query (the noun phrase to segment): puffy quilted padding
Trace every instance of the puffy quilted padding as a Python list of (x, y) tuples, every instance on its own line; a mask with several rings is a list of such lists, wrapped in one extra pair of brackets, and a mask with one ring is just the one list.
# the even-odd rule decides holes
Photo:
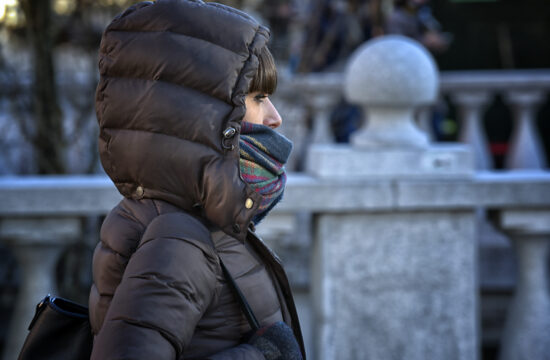
[[(199, 209), (202, 215), (226, 232), (244, 240), (246, 229), (261, 202), (261, 196), (240, 178), (238, 162), (238, 141), (241, 122), (245, 112), (244, 99), (258, 66), (258, 54), (267, 43), (269, 32), (246, 14), (220, 4), (178, 0), (160, 0), (154, 3), (142, 3), (135, 5), (115, 19), (104, 31), (99, 54), (100, 79), (96, 93), (96, 112), (100, 127), (99, 150), (104, 168), (124, 197), (163, 199), (189, 211)], [(233, 137), (224, 140), (223, 133), (230, 126), (237, 130)], [(248, 210), (245, 206), (246, 198), (254, 199), (254, 206)]]

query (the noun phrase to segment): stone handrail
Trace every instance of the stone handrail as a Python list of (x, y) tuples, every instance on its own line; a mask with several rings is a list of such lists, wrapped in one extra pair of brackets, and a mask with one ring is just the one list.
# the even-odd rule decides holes
[[(274, 210), (275, 214), (305, 210), (313, 212), (348, 211), (352, 210), (375, 211), (400, 208), (466, 207), (507, 208), (545, 208), (550, 206), (550, 172), (518, 170), (505, 172), (476, 172), (472, 179), (452, 179), (435, 181), (415, 180), (357, 180), (325, 179), (321, 180), (306, 174), (294, 173), (289, 174), (284, 199)], [(82, 176), (0, 177), (0, 217), (52, 217), (100, 215), (108, 213), (122, 198), (108, 177), (103, 175)], [(423, 193), (429, 192), (436, 195), (428, 199)], [(446, 198), (445, 202), (439, 200)]]
[(539, 90), (546, 91), (550, 90), (550, 69), (534, 69), (532, 70), (488, 70), (470, 71), (444, 71), (441, 73), (440, 86), (442, 92), (447, 93), (455, 91), (474, 90), (504, 91), (515, 90)]

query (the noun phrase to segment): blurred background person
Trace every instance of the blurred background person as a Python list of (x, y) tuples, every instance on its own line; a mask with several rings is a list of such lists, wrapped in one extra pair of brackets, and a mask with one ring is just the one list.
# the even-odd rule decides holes
[(450, 34), (442, 32), (440, 23), (435, 19), (429, 6), (429, 0), (395, 0), (393, 10), (387, 19), (386, 24), (386, 34), (399, 34), (413, 39), (421, 43), (431, 51), (435, 53), (445, 51), (449, 46), (452, 38)]

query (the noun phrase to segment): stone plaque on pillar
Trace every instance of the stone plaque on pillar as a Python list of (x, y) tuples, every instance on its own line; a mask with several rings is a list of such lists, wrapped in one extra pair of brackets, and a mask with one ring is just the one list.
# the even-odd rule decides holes
[[(316, 359), (340, 359), (474, 360), (478, 358), (476, 219), (474, 210), (449, 204), (438, 208), (399, 206), (399, 186), (393, 186), (395, 206), (389, 210), (364, 209), (351, 212), (318, 215), (315, 220), (315, 250), (312, 283), (317, 314)], [(415, 109), (435, 102), (438, 91), (438, 70), (429, 53), (418, 43), (400, 36), (387, 36), (367, 42), (352, 55), (346, 71), (344, 89), (348, 101), (362, 106), (368, 119), (368, 126), (356, 132), (350, 145), (320, 145), (309, 148), (308, 173), (343, 188), (350, 181), (386, 181), (390, 184), (411, 181), (437, 181), (448, 182), (460, 177), (461, 181), (473, 178), (474, 170), (473, 156), (468, 146), (459, 144), (433, 145), (412, 119)]]

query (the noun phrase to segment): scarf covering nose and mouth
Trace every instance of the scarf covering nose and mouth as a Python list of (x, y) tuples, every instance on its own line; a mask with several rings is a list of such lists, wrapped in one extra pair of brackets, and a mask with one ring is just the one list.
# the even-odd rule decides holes
[(282, 197), (286, 181), (286, 176), (284, 166), (287, 161), (293, 146), (292, 142), (281, 134), (265, 125), (242, 122), (241, 129), (241, 133), (239, 142), (240, 148), (240, 159), (239, 163), (241, 175), (244, 181), (250, 185), (254, 190), (263, 196), (258, 212), (252, 220), (257, 225), (277, 203)]

